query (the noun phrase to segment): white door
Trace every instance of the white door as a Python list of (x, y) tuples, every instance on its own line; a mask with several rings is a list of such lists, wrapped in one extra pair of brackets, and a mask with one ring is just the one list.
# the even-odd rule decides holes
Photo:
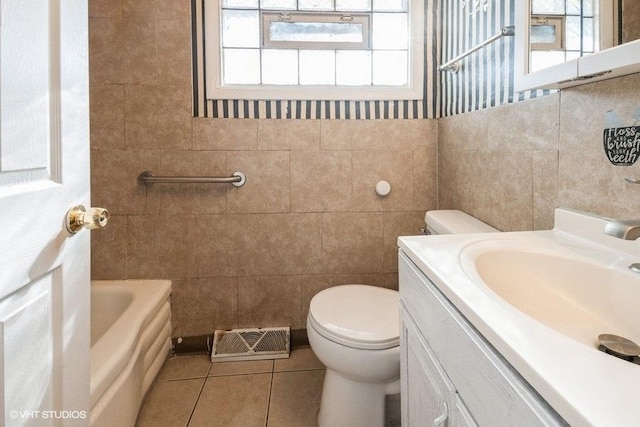
[(0, 0), (0, 355), (0, 425), (11, 426), (88, 425), (89, 395), (89, 233), (86, 229), (74, 235), (67, 233), (64, 223), (65, 214), (71, 206), (89, 203), (88, 30), (87, 2), (80, 0)]

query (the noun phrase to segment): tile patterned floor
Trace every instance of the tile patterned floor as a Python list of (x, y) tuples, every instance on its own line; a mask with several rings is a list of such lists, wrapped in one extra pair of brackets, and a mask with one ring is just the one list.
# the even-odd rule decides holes
[(212, 364), (207, 355), (173, 356), (166, 361), (141, 409), (136, 427), (218, 427), (296, 427), (317, 426), (316, 418), (319, 406), (325, 369), (309, 348), (300, 348), (292, 351), (289, 359), (236, 362), (219, 362)]

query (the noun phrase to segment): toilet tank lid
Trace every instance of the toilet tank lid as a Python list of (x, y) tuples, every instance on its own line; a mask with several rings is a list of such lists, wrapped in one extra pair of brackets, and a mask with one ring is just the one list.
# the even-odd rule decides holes
[(434, 234), (450, 234), (477, 233), (498, 232), (498, 230), (472, 216), (458, 210), (436, 210), (432, 211), (427, 211), (425, 215), (425, 222), (429, 231)]

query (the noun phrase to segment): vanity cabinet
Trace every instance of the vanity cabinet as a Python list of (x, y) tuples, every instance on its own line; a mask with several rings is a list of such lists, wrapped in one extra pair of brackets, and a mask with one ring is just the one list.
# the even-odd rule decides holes
[(399, 268), (401, 311), (401, 360), (402, 426), (409, 427), (430, 425), (451, 427), (474, 426), (508, 427), (513, 426), (564, 426), (568, 425), (471, 324), (404, 253), (400, 252)]
[(407, 380), (402, 382), (402, 425), (414, 426), (425, 425), (457, 427), (473, 427), (477, 425), (435, 356), (430, 348), (416, 329), (415, 325), (403, 307), (401, 313), (401, 321), (402, 351), (401, 367), (402, 377)]

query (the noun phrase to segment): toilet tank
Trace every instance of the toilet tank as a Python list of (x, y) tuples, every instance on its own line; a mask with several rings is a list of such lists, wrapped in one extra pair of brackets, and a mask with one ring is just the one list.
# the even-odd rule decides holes
[(432, 211), (427, 211), (425, 217), (425, 221), (429, 234), (450, 234), (477, 233), (498, 232), (498, 230), (481, 221), (476, 218), (458, 210), (436, 210)]

